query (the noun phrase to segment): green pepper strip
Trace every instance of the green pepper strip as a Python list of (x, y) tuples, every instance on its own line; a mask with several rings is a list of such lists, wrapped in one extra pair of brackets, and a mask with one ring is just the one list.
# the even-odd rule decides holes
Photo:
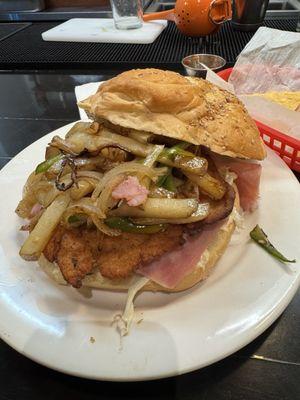
[(157, 186), (160, 187), (162, 187), (169, 191), (174, 192), (176, 191), (176, 187), (175, 187), (172, 174), (169, 174), (161, 176), (157, 182)]
[(294, 260), (290, 260), (288, 259), (279, 252), (270, 242), (266, 234), (259, 226), (260, 225), (256, 225), (254, 229), (250, 232), (250, 237), (259, 245), (270, 254), (275, 258), (282, 262), (287, 263), (285, 262), (294, 263), (296, 262), (295, 258)]
[(182, 142), (181, 142), (170, 148), (166, 149), (164, 149), (161, 153), (159, 157), (159, 159), (163, 157), (167, 157), (171, 159), (172, 159), (177, 155), (185, 156), (190, 157), (195, 157), (195, 155), (191, 152), (184, 150), (190, 146), (190, 143)]
[(165, 182), (168, 176), (168, 174), (160, 176), (156, 183), (157, 186), (160, 187), (164, 187)]
[(59, 154), (51, 158), (46, 160), (38, 165), (35, 170), (35, 174), (37, 174), (45, 172), (54, 164), (66, 156), (62, 155), (64, 154)]
[(105, 224), (111, 228), (116, 229), (118, 229), (124, 232), (134, 233), (138, 233), (153, 234), (162, 231), (166, 229), (166, 224), (148, 225), (139, 225), (135, 224), (128, 218), (115, 217), (111, 217), (104, 220)]
[(72, 224), (74, 223), (81, 222), (81, 220), (79, 216), (75, 214), (73, 215), (71, 215), (68, 219), (68, 223)]
[(172, 172), (172, 168), (168, 168), (168, 173), (164, 175), (163, 175), (157, 180), (156, 184), (158, 187), (162, 187), (170, 191), (175, 192), (176, 190), (175, 184), (174, 184)]
[(173, 178), (172, 174), (171, 174), (167, 176), (164, 183), (163, 187), (169, 191), (174, 192), (176, 191), (176, 189)]

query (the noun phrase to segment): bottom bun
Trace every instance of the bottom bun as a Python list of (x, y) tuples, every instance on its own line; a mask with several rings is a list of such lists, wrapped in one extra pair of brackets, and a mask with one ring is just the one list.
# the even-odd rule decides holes
[[(212, 269), (224, 252), (228, 245), (235, 227), (234, 219), (230, 216), (225, 224), (221, 227), (212, 243), (208, 247), (195, 268), (189, 275), (185, 276), (181, 282), (174, 288), (166, 288), (150, 280), (141, 290), (142, 291), (176, 292), (185, 290), (193, 286), (207, 277)], [(137, 276), (135, 273), (132, 277), (115, 282), (109, 279), (104, 277), (98, 271), (86, 276), (82, 281), (82, 286), (87, 287), (108, 290), (126, 290), (137, 280)], [(53, 279), (60, 284), (67, 284), (57, 264), (48, 261), (42, 253), (38, 261), (39, 264), (49, 277)]]

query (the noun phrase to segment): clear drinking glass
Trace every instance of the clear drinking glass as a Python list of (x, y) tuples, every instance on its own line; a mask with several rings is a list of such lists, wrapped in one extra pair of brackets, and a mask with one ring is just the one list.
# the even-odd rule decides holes
[(142, 19), (142, 6), (140, 0), (110, 0), (111, 5), (113, 13), (114, 22), (117, 29), (123, 30), (134, 29), (142, 27), (143, 20)]

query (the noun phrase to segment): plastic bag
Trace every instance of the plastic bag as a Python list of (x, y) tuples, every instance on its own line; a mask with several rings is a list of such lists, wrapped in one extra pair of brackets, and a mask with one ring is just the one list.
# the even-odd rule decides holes
[(263, 93), (269, 91), (300, 91), (300, 34), (295, 32), (288, 32), (264, 27), (260, 27), (256, 33), (240, 54), (230, 77), (229, 81), (234, 87), (236, 94), (242, 94)]

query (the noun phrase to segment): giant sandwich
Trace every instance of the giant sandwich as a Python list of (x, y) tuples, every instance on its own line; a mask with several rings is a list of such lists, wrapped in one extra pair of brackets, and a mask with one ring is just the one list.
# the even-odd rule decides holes
[(63, 138), (55, 136), (47, 148), (45, 159), (29, 177), (23, 191), (23, 197), (16, 210), (17, 214), (29, 221), (21, 228), (30, 232), (20, 251), (20, 255), (27, 260), (37, 260), (43, 269), (56, 281), (77, 288), (85, 286), (111, 290), (126, 290), (135, 285), (142, 290), (171, 292), (185, 290), (206, 278), (227, 247), (235, 227), (240, 208), (250, 212), (256, 205), (261, 167), (255, 160), (262, 160), (266, 155), (257, 127), (240, 101), (233, 95), (202, 79), (184, 77), (174, 72), (151, 69), (140, 69), (123, 73), (99, 86), (98, 92), (78, 104), (93, 122), (77, 122)]

